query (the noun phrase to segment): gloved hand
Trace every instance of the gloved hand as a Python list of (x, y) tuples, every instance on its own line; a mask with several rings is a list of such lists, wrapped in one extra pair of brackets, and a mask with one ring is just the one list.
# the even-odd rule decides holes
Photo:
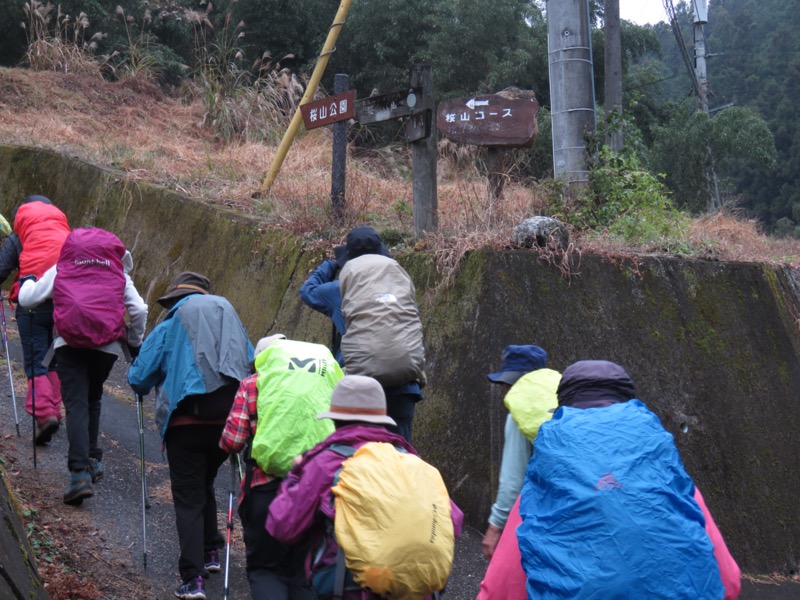
[(129, 351), (131, 358), (135, 360), (138, 355), (139, 355), (141, 348), (141, 346), (130, 346), (129, 344)]

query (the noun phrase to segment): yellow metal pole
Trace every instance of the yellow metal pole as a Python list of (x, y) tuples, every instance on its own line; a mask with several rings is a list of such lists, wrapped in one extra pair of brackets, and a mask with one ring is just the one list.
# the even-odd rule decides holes
[(335, 45), (344, 22), (352, 0), (341, 0), (337, 13), (331, 26), (326, 40), (311, 76), (304, 94), (282, 139), (272, 163), (259, 191), (259, 194), (263, 194), (270, 189), (279, 171), (302, 121), (302, 115), (299, 107), (313, 99), (322, 76), (327, 66), (330, 56), (335, 49)]

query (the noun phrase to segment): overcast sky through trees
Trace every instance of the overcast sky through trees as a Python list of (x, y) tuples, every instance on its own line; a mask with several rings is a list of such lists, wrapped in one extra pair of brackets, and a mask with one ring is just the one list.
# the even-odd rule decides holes
[(620, 14), (621, 18), (641, 25), (650, 24), (655, 24), (661, 21), (666, 21), (666, 14), (661, 0), (620, 0)]

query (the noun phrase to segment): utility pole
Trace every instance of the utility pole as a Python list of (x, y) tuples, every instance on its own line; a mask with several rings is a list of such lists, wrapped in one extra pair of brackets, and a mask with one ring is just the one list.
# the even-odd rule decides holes
[[(604, 59), (605, 82), (604, 89), (604, 99), (606, 123), (606, 142), (614, 152), (618, 152), (624, 144), (621, 119), (623, 106), (620, 13), (619, 0), (606, 0), (604, 15), (604, 38), (605, 42)], [(611, 125), (612, 129), (607, 128)]]
[(554, 173), (554, 177), (563, 179), (569, 186), (587, 184), (589, 175), (587, 163), (585, 135), (595, 130), (595, 101), (588, 0), (548, 0), (546, 12), (548, 27), (548, 51), (551, 103)]
[(709, 112), (708, 91), (708, 81), (706, 65), (706, 51), (707, 53), (703, 28), (708, 22), (707, 14), (708, 16), (707, 0), (692, 0), (693, 8), (695, 60), (695, 73), (697, 82), (698, 94), (698, 108), (707, 114)]
[[(693, 12), (695, 59), (695, 76), (696, 80), (698, 109), (709, 115), (709, 85), (706, 64), (707, 51), (703, 29), (708, 21), (708, 13), (707, 0), (692, 0)], [(712, 151), (709, 147), (708, 151), (711, 161), (707, 174), (711, 194), (708, 204), (708, 212), (715, 212), (721, 208), (718, 180), (714, 166), (714, 159)]]

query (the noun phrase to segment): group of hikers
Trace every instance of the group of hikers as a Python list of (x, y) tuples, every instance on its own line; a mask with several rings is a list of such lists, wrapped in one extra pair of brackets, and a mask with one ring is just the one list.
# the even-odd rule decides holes
[[(148, 308), (130, 277), (134, 260), (116, 235), (97, 228), (70, 229), (65, 215), (44, 196), (29, 196), (16, 210), (11, 231), (0, 249), (0, 283), (17, 272), (8, 300), (19, 304), (16, 312), (28, 385), (25, 409), (33, 415), (35, 444), (47, 445), (62, 424), (61, 399), (66, 411), (69, 481), (62, 501), (81, 506), (104, 475), (102, 450), (98, 445), (103, 385), (118, 357), (129, 359), (128, 382), (140, 399), (154, 390), (156, 419), (168, 465), (180, 551), (178, 599), (206, 599), (205, 579), (222, 568), (219, 553), (226, 543), (218, 528), (214, 481), (227, 457), (244, 464), (237, 506), (242, 525), (248, 583), (254, 600), (379, 599), (424, 600), (445, 592), (464, 515), (450, 498), (441, 476), (411, 445), (415, 409), (426, 383), (422, 325), (411, 279), (371, 227), (356, 227), (310, 275), (299, 291), (303, 303), (329, 317), (334, 328), (330, 347), (272, 333), (254, 345), (231, 302), (212, 292), (211, 280), (197, 272), (178, 273), (157, 301), (167, 312), (145, 337)], [(633, 382), (622, 366), (603, 360), (579, 360), (560, 373), (547, 367), (548, 353), (537, 345), (510, 345), (503, 350), (501, 370), (488, 374), (488, 381), (505, 387), (506, 422), (499, 486), (483, 542), (483, 554), (490, 560), (478, 600), (538, 598), (642, 598), (735, 599), (739, 592), (739, 571), (668, 433), (655, 415), (637, 398)]]

